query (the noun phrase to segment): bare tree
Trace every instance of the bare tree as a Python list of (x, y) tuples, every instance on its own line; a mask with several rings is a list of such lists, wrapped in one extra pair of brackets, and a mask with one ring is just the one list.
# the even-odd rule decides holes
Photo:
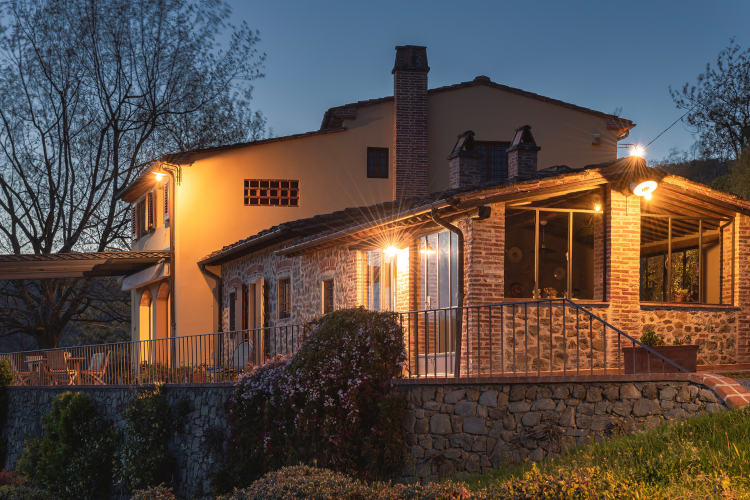
[[(0, 38), (0, 247), (0, 252), (41, 254), (75, 251), (102, 251), (127, 248), (129, 241), (127, 207), (112, 195), (132, 181), (147, 164), (162, 153), (240, 141), (263, 134), (264, 118), (249, 108), (253, 80), (260, 77), (265, 55), (257, 51), (258, 33), (244, 24), (236, 26), (229, 22), (231, 11), (222, 0), (107, 0), (62, 0), (51, 2), (16, 0), (3, 4)], [(42, 347), (56, 346), (67, 323), (85, 318), (85, 311), (99, 303), (98, 319), (107, 311), (106, 301), (98, 301), (88, 280), (13, 281), (0, 299), (0, 328), (7, 333), (21, 332), (34, 336)]]
[(729, 46), (719, 52), (715, 65), (707, 64), (705, 72), (698, 75), (696, 84), (685, 83), (680, 91), (670, 88), (670, 93), (677, 107), (686, 111), (685, 121), (700, 135), (698, 143), (703, 156), (731, 160), (739, 158), (750, 127), (750, 49), (744, 49), (732, 39)]

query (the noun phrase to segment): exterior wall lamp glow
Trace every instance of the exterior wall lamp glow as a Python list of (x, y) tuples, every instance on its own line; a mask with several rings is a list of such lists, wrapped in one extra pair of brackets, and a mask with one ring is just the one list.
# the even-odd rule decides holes
[(164, 172), (156, 171), (157, 172), (153, 172), (157, 182), (161, 182), (163, 178), (164, 178), (166, 174)]
[(397, 255), (399, 251), (400, 250), (396, 247), (392, 245), (389, 246), (385, 248), (384, 248), (383, 252), (386, 257), (391, 258)]
[(632, 192), (637, 196), (645, 198), (647, 200), (651, 200), (653, 192), (655, 191), (658, 186), (657, 182), (653, 180), (647, 180), (635, 185), (635, 182), (631, 186)]

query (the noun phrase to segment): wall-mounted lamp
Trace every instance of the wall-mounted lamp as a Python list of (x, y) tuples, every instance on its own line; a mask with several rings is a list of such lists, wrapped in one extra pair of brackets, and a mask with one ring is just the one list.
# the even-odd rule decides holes
[(157, 172), (153, 172), (157, 182), (161, 182), (163, 178), (164, 178), (166, 174), (164, 172), (156, 171)]
[(391, 258), (397, 255), (399, 251), (400, 250), (396, 247), (392, 245), (389, 246), (383, 249), (383, 252), (386, 257)]
[(601, 204), (598, 203), (594, 205), (594, 211), (597, 212), (601, 212), (602, 208)]
[(639, 157), (637, 158), (642, 158), (644, 157), (646, 152), (644, 147), (640, 145), (634, 145), (630, 152), (630, 156)]
[(655, 191), (658, 186), (657, 182), (653, 180), (648, 180), (640, 182), (636, 186), (634, 182), (631, 186), (632, 193), (637, 196), (645, 198), (647, 200), (651, 200), (653, 192)]

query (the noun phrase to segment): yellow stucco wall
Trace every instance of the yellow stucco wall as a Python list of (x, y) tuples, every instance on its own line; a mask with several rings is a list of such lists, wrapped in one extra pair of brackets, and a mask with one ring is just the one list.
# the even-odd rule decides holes
[[(477, 141), (511, 141), (516, 128), (530, 124), (536, 141), (541, 148), (538, 154), (538, 165), (540, 169), (556, 165), (565, 165), (575, 168), (616, 159), (617, 155), (616, 131), (607, 129), (605, 118), (525, 96), (485, 86), (474, 86), (432, 94), (428, 99), (428, 128), (429, 138), (428, 151), (430, 167), (430, 191), (445, 189), (448, 183), (448, 156), (459, 134), (467, 130), (473, 130)], [(601, 144), (592, 145), (592, 133), (601, 133)]]
[[(393, 102), (384, 103), (359, 108), (356, 120), (345, 121), (346, 131), (297, 138), (204, 154), (182, 168), (182, 179), (175, 194), (175, 310), (178, 336), (217, 331), (217, 314), (212, 291), (215, 284), (198, 269), (197, 261), (217, 249), (280, 223), (354, 206), (364, 206), (391, 200), (393, 195), (392, 172), (389, 179), (367, 179), (366, 174), (366, 147), (388, 147), (393, 157)], [(468, 129), (474, 130), (478, 140), (511, 140), (515, 128), (529, 123), (540, 147), (540, 167), (561, 164), (577, 167), (617, 158), (615, 132), (607, 130), (605, 118), (491, 88), (480, 86), (433, 94), (429, 98), (429, 137), (430, 189), (434, 191), (448, 188), (448, 155), (458, 134)], [(243, 204), (244, 179), (295, 179), (300, 181), (300, 207), (250, 207)], [(136, 243), (133, 248), (164, 248), (169, 240), (158, 209), (156, 233)], [(601, 134), (602, 145), (591, 146), (591, 135), (594, 131)], [(137, 324), (133, 329), (133, 338), (139, 337)], [(156, 207), (161, 207), (160, 192)]]

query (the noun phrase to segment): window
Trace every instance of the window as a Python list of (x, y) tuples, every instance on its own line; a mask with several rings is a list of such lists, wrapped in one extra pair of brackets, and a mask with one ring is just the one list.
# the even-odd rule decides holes
[(290, 278), (283, 278), (278, 280), (278, 319), (290, 318), (291, 300), (291, 293)]
[(322, 281), (322, 314), (328, 314), (334, 310), (334, 279), (327, 279)]
[(508, 142), (490, 141), (475, 141), (475, 149), (480, 153), (480, 157), (482, 177), (482, 182), (494, 181), (507, 179), (507, 154)]
[[(603, 300), (604, 280), (604, 223), (600, 208), (600, 192), (596, 190), (562, 198), (544, 200), (537, 203), (545, 206), (528, 206), (506, 209), (505, 298), (565, 298)], [(572, 207), (591, 207), (591, 209)]]
[(366, 255), (367, 263), (367, 274), (366, 278), (367, 284), (366, 290), (367, 296), (367, 305), (368, 309), (376, 311), (391, 311), (395, 310), (397, 302), (397, 267), (398, 255), (388, 255), (384, 252), (380, 250), (368, 251)]
[(389, 148), (369, 147), (367, 149), (367, 178), (388, 178), (389, 168)]
[(642, 214), (641, 221), (640, 289), (640, 300), (656, 302), (686, 302), (712, 304), (731, 304), (731, 269), (732, 256), (731, 245), (732, 223), (730, 219), (696, 218), (650, 214)]
[(295, 207), (299, 206), (299, 180), (278, 180), (246, 179), (244, 182), (244, 204), (247, 206), (280, 206)]
[(234, 291), (229, 294), (229, 331), (232, 332), (236, 330), (236, 294)]

